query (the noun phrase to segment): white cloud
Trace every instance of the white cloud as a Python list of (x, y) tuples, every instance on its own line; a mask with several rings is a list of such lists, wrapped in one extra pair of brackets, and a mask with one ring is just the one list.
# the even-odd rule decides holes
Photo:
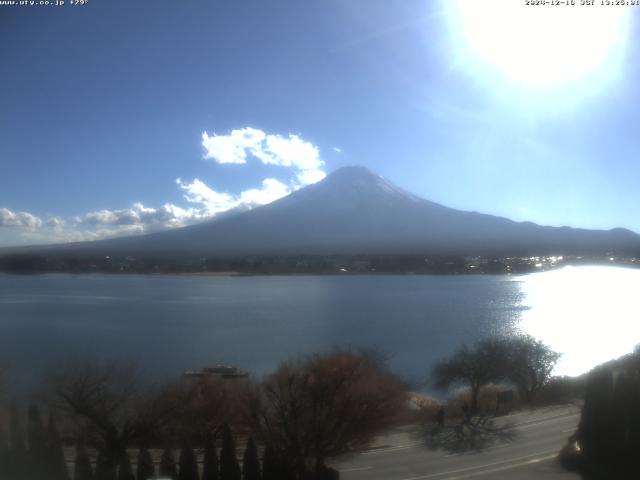
[(256, 156), (265, 164), (272, 164), (287, 167), (295, 167), (300, 170), (304, 171), (320, 169), (325, 163), (319, 158), (319, 152), (318, 148), (308, 142), (304, 141), (295, 135), (290, 135), (287, 139), (278, 135), (268, 135), (266, 138), (266, 144), (264, 149), (256, 152)]
[(57, 217), (54, 217), (47, 219), (44, 223), (45, 226), (54, 230), (60, 230), (64, 227), (66, 223), (64, 219)]
[(112, 224), (116, 222), (119, 218), (117, 214), (109, 210), (103, 210), (87, 213), (81, 222), (91, 225), (99, 225)]
[(64, 229), (67, 223), (64, 219), (57, 217), (51, 217), (45, 220), (28, 212), (13, 212), (6, 208), (0, 208), (0, 229), (2, 229), (2, 234), (0, 237), (0, 246), (19, 245), (86, 240), (90, 239), (82, 232)]
[(342, 149), (338, 147), (333, 147), (333, 151), (337, 153), (342, 153)]
[(220, 164), (246, 164), (249, 156), (256, 158), (264, 164), (296, 169), (296, 181), (293, 187), (298, 188), (318, 181), (326, 176), (323, 168), (325, 163), (320, 157), (319, 149), (309, 142), (305, 141), (297, 135), (291, 134), (287, 137), (275, 134), (269, 134), (257, 129), (248, 127), (234, 130), (228, 135), (210, 135), (205, 131), (202, 136), (202, 145), (205, 150), (204, 159), (211, 159)]
[(191, 210), (198, 213), (199, 218), (207, 218), (232, 209), (241, 208), (251, 208), (269, 203), (285, 196), (291, 192), (290, 188), (276, 179), (268, 178), (263, 180), (261, 188), (250, 189), (242, 191), (239, 195), (235, 196), (226, 193), (218, 192), (212, 189), (203, 182), (197, 178), (190, 182), (185, 182), (180, 179), (175, 180), (178, 184), (185, 192), (184, 197), (186, 201), (200, 205), (200, 209), (195, 209)]
[(184, 196), (185, 200), (191, 203), (200, 204), (210, 216), (234, 208), (237, 204), (237, 200), (227, 193), (222, 193), (214, 191), (203, 182), (197, 178), (190, 182), (185, 182), (179, 178), (175, 181), (185, 193)]
[(300, 184), (296, 185), (296, 189), (304, 186), (316, 183), (320, 181), (326, 177), (326, 173), (320, 170), (309, 170), (305, 171), (299, 173), (297, 177)]
[(185, 226), (202, 221), (232, 210), (236, 211), (245, 210), (269, 203), (285, 196), (292, 191), (289, 187), (276, 179), (268, 178), (263, 180), (260, 188), (247, 189), (236, 195), (214, 191), (199, 179), (187, 183), (178, 178), (176, 182), (183, 191), (185, 200), (196, 207), (185, 208), (169, 203), (157, 208), (146, 207), (141, 203), (134, 203), (130, 208), (113, 210), (105, 209), (66, 219), (53, 217), (43, 220), (27, 212), (15, 213), (5, 208), (0, 208), (0, 227), (6, 227), (6, 231), (0, 239), (0, 246), (22, 244), (62, 243), (94, 240), (146, 233)]
[(106, 226), (125, 227), (141, 227), (144, 229), (180, 227), (193, 222), (201, 217), (198, 212), (192, 209), (184, 209), (173, 204), (167, 203), (158, 208), (145, 207), (142, 203), (134, 203), (129, 209), (109, 210), (102, 210), (88, 213), (83, 217), (76, 219), (76, 223), (96, 227)]
[(214, 134), (210, 136), (205, 131), (202, 136), (202, 144), (205, 149), (205, 159), (212, 159), (221, 164), (242, 164), (246, 163), (247, 151), (253, 152), (260, 149), (260, 146), (266, 136), (264, 132), (247, 126), (246, 128), (234, 130), (228, 135), (218, 135)]
[(146, 233), (184, 226), (198, 222), (211, 216), (205, 209), (184, 208), (168, 203), (158, 208), (145, 207), (142, 203), (134, 203), (130, 208), (114, 210), (105, 209), (88, 213), (82, 216), (65, 219), (58, 217), (53, 217), (43, 220), (27, 212), (14, 213), (5, 208), (0, 208), (0, 227), (7, 227), (0, 241), (0, 245), (52, 243), (60, 243), (95, 240), (120, 236)]
[(6, 208), (0, 208), (0, 227), (14, 227), (32, 230), (39, 228), (42, 224), (42, 219), (27, 212), (14, 212)]
[(246, 190), (242, 192), (239, 198), (240, 205), (255, 206), (267, 204), (279, 199), (289, 194), (291, 189), (276, 179), (272, 178), (267, 178), (262, 181), (262, 187), (260, 188)]

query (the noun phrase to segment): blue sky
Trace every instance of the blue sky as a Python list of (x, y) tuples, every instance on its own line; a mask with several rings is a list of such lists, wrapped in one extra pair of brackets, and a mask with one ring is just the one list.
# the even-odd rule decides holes
[(211, 0), (91, 0), (85, 6), (0, 7), (0, 245), (91, 239), (175, 227), (206, 219), (230, 208), (247, 208), (267, 202), (321, 178), (326, 173), (346, 165), (363, 164), (413, 193), (449, 206), (549, 224), (601, 228), (624, 227), (640, 232), (640, 163), (637, 159), (640, 103), (636, 15), (633, 6), (591, 14), (584, 6), (562, 14), (559, 10), (511, 12), (497, 0), (493, 10), (474, 11), (467, 0), (233, 1)]

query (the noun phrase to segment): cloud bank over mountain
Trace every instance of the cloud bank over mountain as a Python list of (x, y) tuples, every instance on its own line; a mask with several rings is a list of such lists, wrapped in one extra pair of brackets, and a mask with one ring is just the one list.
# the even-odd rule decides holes
[(68, 218), (53, 216), (43, 216), (28, 212), (0, 208), (0, 246), (28, 244), (75, 242), (154, 232), (191, 225), (214, 217), (229, 210), (245, 210), (270, 203), (306, 186), (322, 180), (326, 175), (319, 148), (298, 135), (290, 134), (286, 136), (268, 133), (251, 127), (244, 127), (223, 135), (210, 134), (205, 131), (202, 136), (203, 159), (221, 166), (228, 165), (250, 167), (250, 162), (278, 168), (276, 173), (290, 172), (284, 181), (274, 177), (264, 178), (259, 185), (233, 193), (209, 186), (204, 180), (196, 177), (191, 180), (175, 179), (186, 205), (177, 205), (169, 201), (155, 208), (136, 201), (129, 208), (103, 209)]
[(291, 134), (287, 137), (267, 133), (250, 127), (234, 130), (226, 135), (202, 133), (202, 145), (205, 151), (204, 159), (211, 160), (220, 165), (229, 164), (246, 165), (251, 158), (263, 164), (286, 168), (294, 171), (294, 177), (286, 184), (279, 180), (271, 177), (263, 179), (261, 186), (245, 190), (236, 195), (214, 190), (197, 177), (188, 183), (179, 178), (175, 181), (185, 191), (184, 198), (190, 203), (199, 205), (199, 210), (206, 212), (205, 217), (210, 217), (233, 208), (244, 207), (250, 208), (270, 203), (300, 188), (317, 182), (327, 177), (324, 170), (325, 162), (321, 159), (319, 148), (295, 135)]

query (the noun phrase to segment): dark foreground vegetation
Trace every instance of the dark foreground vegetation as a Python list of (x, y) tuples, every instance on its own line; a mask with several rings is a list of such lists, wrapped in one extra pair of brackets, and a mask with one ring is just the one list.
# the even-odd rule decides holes
[(509, 407), (539, 403), (554, 382), (550, 375), (559, 355), (529, 336), (482, 340), (472, 347), (464, 347), (434, 368), (432, 379), (439, 387), (465, 386), (444, 405), (411, 393), (407, 385), (390, 372), (380, 353), (340, 350), (285, 362), (274, 373), (257, 382), (246, 378), (228, 379), (214, 375), (188, 377), (158, 385), (145, 385), (131, 364), (76, 364), (52, 375), (28, 407), (12, 401), (0, 416), (0, 479), (9, 480), (145, 480), (156, 477), (180, 480), (314, 480), (339, 478), (338, 472), (327, 466), (331, 458), (363, 449), (379, 434), (391, 426), (441, 417), (436, 422), (457, 418), (462, 429), (485, 423), (485, 415), (500, 413), (501, 399), (508, 392)]
[[(383, 362), (374, 354), (338, 350), (332, 353), (286, 362), (274, 373), (260, 382), (226, 380), (215, 376), (184, 379), (159, 386), (143, 387), (130, 365), (80, 365), (54, 376), (41, 402), (28, 407), (24, 429), (25, 411), (14, 402), (2, 418), (0, 441), (0, 479), (7, 480), (146, 480), (152, 478), (166, 478), (176, 480), (297, 480), (338, 478), (338, 472), (326, 466), (327, 458), (363, 447), (379, 432), (391, 424), (406, 404), (406, 387), (388, 371)], [(44, 406), (49, 413), (46, 422), (41, 413)]]
[(624, 480), (640, 478), (640, 462), (638, 456), (640, 452), (640, 350), (636, 349), (635, 353), (596, 368), (588, 376), (585, 399), (579, 426), (575, 434), (570, 437), (568, 444), (563, 450), (560, 456), (561, 462), (567, 469), (580, 473), (584, 480)]
[(431, 384), (452, 394), (444, 405), (429, 399), (422, 400), (421, 412), (427, 446), (432, 449), (440, 449), (453, 453), (469, 451), (481, 451), (497, 442), (509, 442), (517, 440), (513, 426), (501, 419), (495, 418), (522, 408), (532, 409), (539, 406), (573, 403), (583, 395), (583, 383), (580, 379), (552, 377), (552, 372), (561, 355), (528, 334), (508, 337), (483, 339), (470, 346), (464, 345), (450, 357), (435, 365), (431, 374)]
[(455, 385), (464, 385), (468, 387), (470, 396), (469, 403), (465, 409), (469, 417), (478, 414), (480, 389), (490, 383), (505, 381), (516, 387), (520, 401), (530, 406), (535, 403), (542, 388), (549, 383), (553, 369), (561, 355), (527, 334), (513, 337), (483, 340), (470, 347), (464, 346), (451, 357), (439, 363), (433, 368), (432, 377), (434, 384), (440, 388), (447, 389)]

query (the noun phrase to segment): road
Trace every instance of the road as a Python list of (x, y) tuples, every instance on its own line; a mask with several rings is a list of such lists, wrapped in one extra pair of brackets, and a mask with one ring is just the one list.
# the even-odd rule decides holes
[(578, 480), (579, 476), (563, 471), (555, 462), (556, 455), (576, 427), (579, 419), (579, 408), (574, 405), (548, 408), (501, 417), (499, 421), (512, 425), (515, 436), (511, 441), (501, 441), (480, 452), (466, 453), (452, 453), (448, 451), (427, 449), (416, 428), (402, 428), (377, 439), (370, 450), (336, 461), (333, 466), (340, 471), (342, 480), (459, 480), (475, 478), (497, 480), (507, 479), (528, 480), (539, 479)]

